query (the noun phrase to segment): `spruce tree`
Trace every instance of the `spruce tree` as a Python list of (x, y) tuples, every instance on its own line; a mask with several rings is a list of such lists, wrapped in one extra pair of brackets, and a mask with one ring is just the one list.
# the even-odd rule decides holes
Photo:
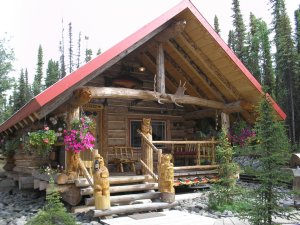
[(80, 66), (81, 60), (80, 62), (81, 52), (81, 32), (79, 32), (78, 38), (77, 49), (78, 47), (77, 51), (78, 49), (77, 58), (77, 68), (81, 67)]
[(70, 21), (69, 26), (69, 73), (72, 73), (73, 71), (74, 62), (73, 61), (73, 43), (72, 34), (73, 36), (72, 31), (72, 24)]
[(237, 176), (239, 172), (239, 168), (237, 164), (233, 162), (233, 156), (234, 152), (231, 144), (228, 137), (228, 131), (223, 126), (219, 140), (219, 144), (217, 146), (216, 150), (217, 160), (219, 167), (219, 184), (214, 185), (213, 189), (209, 195), (209, 206), (211, 209), (218, 210), (222, 209), (222, 207), (232, 205), (234, 202), (234, 198), (238, 193), (238, 189), (236, 185)]
[(275, 31), (274, 41), (276, 49), (275, 58), (276, 66), (276, 70), (275, 90), (276, 98), (280, 105), (287, 114), (287, 123), (289, 127), (289, 133), (293, 144), (294, 144), (296, 139), (295, 126), (295, 115), (294, 88), (295, 70), (296, 66), (295, 61), (295, 49), (293, 40), (292, 35), (292, 30), (289, 18), (287, 14), (284, 0), (270, 0), (272, 8), (273, 21), (272, 22), (274, 33)]
[(59, 45), (60, 55), (60, 78), (62, 78), (66, 76), (66, 71), (65, 58), (64, 41), (64, 27), (63, 20), (62, 18), (62, 23), (61, 40)]
[(222, 30), (220, 30), (218, 17), (215, 15), (214, 20), (214, 29), (219, 36), (221, 31)]
[(25, 76), (24, 71), (25, 70), (21, 69), (20, 75), (17, 87), (17, 93), (15, 105), (15, 109), (18, 110), (27, 102), (26, 97), (26, 89)]
[(7, 100), (5, 94), (6, 91), (12, 87), (12, 80), (8, 75), (13, 69), (14, 53), (13, 49), (9, 47), (9, 40), (4, 37), (0, 39), (0, 123), (1, 123), (7, 118), (6, 114), (5, 107)]
[(99, 55), (102, 53), (101, 50), (101, 48), (98, 49), (96, 54)]
[(60, 196), (59, 192), (55, 189), (53, 180), (51, 181), (50, 179), (50, 185), (53, 187), (48, 190), (47, 192), (46, 199), (46, 204), (44, 208), (38, 212), (38, 214), (33, 217), (26, 225), (39, 225), (43, 224), (52, 225), (75, 225), (76, 221), (74, 217), (70, 214), (67, 211), (63, 204), (60, 200)]
[(282, 186), (282, 181), (286, 179), (288, 175), (282, 170), (282, 168), (290, 157), (289, 154), (289, 143), (283, 123), (276, 120), (276, 117), (273, 111), (272, 103), (268, 101), (268, 97), (266, 94), (260, 103), (258, 113), (258, 118), (255, 125), (257, 145), (255, 147), (252, 153), (256, 155), (260, 163), (260, 167), (254, 172), (261, 184), (256, 187), (251, 196), (249, 202), (251, 202), (247, 211), (246, 215), (251, 223), (257, 225), (269, 225), (273, 224), (273, 217), (276, 216), (286, 217), (287, 208), (280, 205), (279, 201), (285, 194), (279, 191), (278, 187)]
[(274, 93), (275, 77), (274, 73), (272, 57), (271, 50), (271, 44), (269, 38), (269, 34), (270, 32), (267, 26), (266, 22), (262, 21), (264, 20), (259, 20), (259, 27), (261, 46), (261, 62), (262, 74), (261, 72), (262, 78), (262, 83), (265, 88), (265, 91), (270, 94), (274, 97)]
[(235, 53), (235, 42), (234, 31), (232, 30), (230, 30), (228, 36), (228, 45)]
[(25, 71), (25, 75), (24, 73), (25, 77), (25, 91), (26, 89), (25, 94), (26, 96), (25, 97), (27, 103), (33, 96), (32, 97), (31, 85), (29, 84), (28, 75), (28, 71), (26, 67)]
[(239, 0), (233, 0), (232, 4), (233, 6), (232, 11), (233, 9), (233, 16), (232, 14), (233, 19), (234, 33), (233, 33), (235, 41), (234, 46), (234, 50), (239, 59), (244, 63), (246, 63), (247, 57), (247, 51), (245, 47), (246, 35), (246, 30), (242, 15), (240, 8), (240, 5)]
[(90, 61), (92, 57), (92, 49), (86, 49), (85, 54), (85, 61), (86, 63)]
[(250, 31), (248, 35), (248, 46), (249, 55), (247, 61), (247, 67), (249, 70), (260, 83), (262, 83), (260, 65), (260, 36), (258, 20), (254, 15), (255, 14), (250, 13)]
[(52, 85), (59, 80), (59, 66), (58, 62), (51, 59), (48, 62), (48, 67), (47, 67), (45, 83), (46, 88), (50, 87)]
[(296, 67), (295, 72), (296, 76), (294, 77), (295, 89), (294, 91), (295, 95), (295, 112), (296, 136), (296, 140), (299, 146), (300, 139), (299, 141), (300, 131), (300, 4), (299, 7), (295, 12), (295, 34), (296, 54), (295, 59), (296, 63)]
[(42, 90), (42, 86), (43, 70), (43, 51), (41, 45), (39, 45), (38, 52), (38, 59), (36, 73), (34, 77), (33, 86), (33, 92), (34, 96), (38, 95)]

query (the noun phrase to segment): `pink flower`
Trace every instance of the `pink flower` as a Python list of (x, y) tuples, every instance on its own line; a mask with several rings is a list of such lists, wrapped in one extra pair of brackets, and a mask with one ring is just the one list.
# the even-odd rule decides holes
[(46, 139), (43, 139), (43, 142), (48, 144), (49, 142), (48, 138), (44, 138)]
[(48, 128), (50, 127), (46, 126), (45, 125), (44, 130), (48, 131), (50, 129)]

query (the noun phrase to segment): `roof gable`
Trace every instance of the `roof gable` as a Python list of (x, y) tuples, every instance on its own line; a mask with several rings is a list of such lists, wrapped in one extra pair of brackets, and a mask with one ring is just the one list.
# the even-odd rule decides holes
[[(0, 132), (5, 131), (19, 122), (31, 116), (39, 119), (45, 115), (46, 109), (53, 109), (64, 102), (67, 98), (71, 96), (74, 89), (84, 84), (108, 68), (128, 54), (136, 49), (167, 27), (173, 18), (182, 16), (185, 12), (195, 18), (196, 18), (197, 26), (201, 25), (207, 34), (208, 38), (213, 40), (222, 51), (237, 69), (240, 74), (240, 72), (245, 76), (241, 79), (247, 79), (249, 83), (258, 93), (262, 93), (261, 86), (226, 44), (213, 29), (189, 0), (183, 0), (183, 1), (137, 31), (116, 45), (70, 74), (53, 85), (35, 97), (28, 103), (0, 126)], [(282, 119), (286, 117), (284, 113), (277, 104), (273, 100), (273, 106), (275, 110)]]

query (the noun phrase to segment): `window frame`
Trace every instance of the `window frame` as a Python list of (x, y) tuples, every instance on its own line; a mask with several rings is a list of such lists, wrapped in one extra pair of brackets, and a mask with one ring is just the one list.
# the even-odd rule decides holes
[[(142, 122), (142, 119), (140, 118), (130, 118), (128, 119), (129, 127), (129, 143), (132, 148), (137, 149), (141, 149), (141, 146), (138, 147), (132, 146), (132, 127), (131, 122), (133, 121)], [(151, 123), (152, 129), (153, 127), (152, 123), (155, 122), (160, 122), (164, 124), (164, 137), (166, 140), (167, 136), (167, 120), (161, 119), (151, 119)], [(162, 146), (158, 146), (160, 147), (164, 147), (164, 145), (160, 145)]]

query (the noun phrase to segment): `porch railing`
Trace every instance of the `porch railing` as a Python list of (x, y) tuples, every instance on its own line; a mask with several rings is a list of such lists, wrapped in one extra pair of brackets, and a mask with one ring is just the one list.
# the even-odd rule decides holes
[(215, 155), (215, 149), (216, 145), (218, 142), (214, 140), (210, 140), (212, 141), (152, 141), (152, 144), (167, 145), (171, 145), (171, 153), (175, 160), (179, 158), (184, 159), (194, 159), (195, 163), (195, 165), (211, 164), (212, 165), (216, 164)]

